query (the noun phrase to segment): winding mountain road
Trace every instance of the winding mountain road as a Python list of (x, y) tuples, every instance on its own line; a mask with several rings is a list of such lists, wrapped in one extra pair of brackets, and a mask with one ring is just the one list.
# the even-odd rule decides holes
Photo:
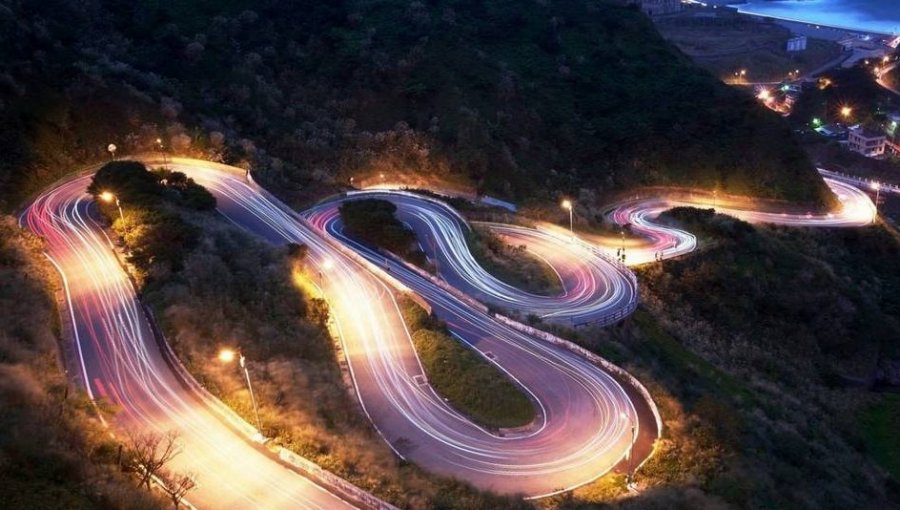
[[(615, 246), (594, 246), (554, 231), (495, 224), (485, 226), (527, 248), (555, 269), (565, 290), (561, 296), (540, 296), (521, 291), (494, 278), (475, 263), (464, 241), (469, 226), (457, 212), (438, 201), (391, 191), (359, 192), (324, 202), (301, 215), (288, 208), (236, 169), (202, 161), (175, 158), (168, 166), (189, 175), (216, 195), (219, 212), (237, 225), (275, 244), (298, 243), (309, 246), (309, 263), (331, 308), (361, 407), (387, 443), (401, 456), (437, 473), (458, 477), (486, 490), (538, 497), (577, 487), (603, 475), (621, 461), (631, 444), (630, 423), (635, 423), (639, 436), (650, 443), (660, 432), (644, 398), (617, 377), (569, 349), (505, 325), (468, 297), (496, 306), (572, 324), (598, 322), (629, 313), (637, 303), (637, 285), (632, 273), (608, 254)], [(48, 255), (64, 277), (84, 382), (92, 397), (104, 397), (122, 408), (113, 425), (115, 429), (179, 430), (183, 451), (173, 468), (200, 473), (200, 487), (189, 496), (193, 505), (214, 508), (337, 508), (349, 505), (267, 455), (222, 420), (217, 403), (188, 390), (161, 356), (131, 285), (99, 224), (93, 218), (86, 190), (89, 176), (71, 178), (40, 196), (21, 216), (22, 223), (46, 239)], [(487, 430), (471, 422), (446, 403), (428, 384), (397, 305), (397, 293), (413, 292), (428, 302), (459, 340), (473, 348), (520, 385), (536, 406), (537, 418), (531, 425), (519, 430)], [(433, 279), (395, 259), (343, 237), (337, 207), (342, 200), (381, 196), (398, 204), (400, 217), (416, 231), (430, 257), (437, 257), (443, 281)], [(709, 205), (672, 199), (645, 199), (618, 203), (609, 215), (647, 240), (629, 252), (629, 264), (651, 261), (661, 251), (667, 258), (694, 250), (697, 241), (692, 234), (655, 222), (659, 213), (677, 205)], [(852, 226), (868, 224), (874, 217), (874, 207), (864, 193), (841, 182), (826, 180), (841, 200), (842, 210), (821, 216), (719, 209), (742, 219), (791, 225)]]

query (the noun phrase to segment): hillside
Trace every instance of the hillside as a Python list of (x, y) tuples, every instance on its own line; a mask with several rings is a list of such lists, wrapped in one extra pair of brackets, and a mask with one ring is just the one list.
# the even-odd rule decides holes
[(108, 142), (117, 143), (120, 154), (159, 149), (154, 142), (159, 137), (167, 150), (252, 166), (259, 177), (281, 193), (306, 200), (354, 177), (357, 183), (367, 177), (399, 180), (402, 173), (476, 185), (479, 190), (522, 200), (556, 200), (556, 193), (590, 188), (603, 193), (642, 184), (673, 184), (715, 187), (731, 192), (828, 204), (829, 195), (781, 119), (697, 68), (658, 35), (650, 22), (635, 10), (599, 1), (534, 2), (492, 1), (396, 1), (292, 2), (232, 0), (224, 2), (178, 0), (162, 3), (89, 0), (77, 3), (7, 1), (0, 9), (0, 146), (6, 156), (0, 164), (0, 184), (6, 209), (74, 165), (103, 158)]

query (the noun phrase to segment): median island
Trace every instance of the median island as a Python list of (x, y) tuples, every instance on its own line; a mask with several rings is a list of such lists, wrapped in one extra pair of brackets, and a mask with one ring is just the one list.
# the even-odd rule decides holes
[(503, 237), (494, 233), (487, 227), (476, 225), (466, 236), (466, 241), (475, 260), (488, 272), (501, 281), (532, 294), (551, 296), (562, 294), (563, 290), (559, 277), (550, 265), (528, 251), (525, 245), (516, 246), (506, 242)]
[(415, 348), (432, 387), (454, 407), (480, 425), (490, 428), (513, 428), (527, 425), (535, 419), (535, 408), (522, 390), (493, 365), (472, 349), (465, 347), (451, 335), (445, 324), (409, 299), (402, 299), (401, 304), (404, 320), (411, 333)]

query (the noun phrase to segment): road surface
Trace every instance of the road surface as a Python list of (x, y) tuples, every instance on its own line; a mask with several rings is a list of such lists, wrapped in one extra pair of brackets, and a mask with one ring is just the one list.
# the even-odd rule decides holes
[[(636, 408), (647, 407), (608, 373), (574, 353), (505, 326), (462, 297), (390, 257), (385, 257), (342, 236), (335, 202), (327, 202), (302, 215), (290, 210), (235, 169), (205, 162), (175, 158), (168, 167), (190, 175), (217, 196), (219, 212), (244, 229), (274, 243), (301, 243), (309, 246), (309, 263), (331, 307), (361, 407), (387, 443), (400, 455), (434, 472), (467, 480), (480, 488), (537, 497), (576, 487), (603, 475), (621, 461), (631, 443), (630, 422), (636, 422), (640, 436), (656, 436), (656, 425)], [(24, 213), (21, 221), (47, 241), (48, 253), (65, 278), (85, 384), (93, 397), (103, 397), (122, 407), (113, 428), (180, 432), (183, 451), (172, 465), (178, 471), (199, 473), (200, 487), (189, 496), (196, 506), (220, 508), (339, 508), (347, 504), (266, 455), (221, 421), (212, 403), (185, 389), (160, 355), (134, 292), (99, 224), (92, 220), (86, 188), (90, 177), (75, 177), (40, 196)], [(445, 282), (486, 302), (574, 321), (594, 319), (626, 307), (636, 299), (637, 290), (627, 269), (598, 254), (597, 248), (557, 232), (493, 224), (488, 227), (525, 245), (555, 268), (566, 291), (560, 296), (535, 296), (501, 283), (477, 265), (465, 245), (466, 222), (450, 208), (414, 195), (378, 191), (400, 205), (401, 216), (426, 241), (422, 247), (438, 260)], [(425, 298), (458, 339), (486, 357), (520, 385), (536, 406), (537, 418), (529, 427), (513, 431), (485, 430), (453, 410), (428, 384), (395, 299), (397, 289), (405, 289)], [(659, 213), (677, 205), (710, 206), (702, 200), (655, 198), (617, 203), (610, 217), (647, 239), (627, 254), (630, 264), (679, 255), (697, 247), (693, 234), (654, 222)], [(841, 201), (843, 209), (830, 215), (787, 214), (716, 207), (720, 211), (750, 221), (805, 226), (853, 226), (871, 223), (875, 210), (865, 193), (849, 185), (826, 179)]]
[[(840, 208), (832, 213), (818, 214), (808, 213), (802, 214), (782, 212), (751, 210), (739, 207), (727, 199), (708, 196), (685, 197), (683, 193), (672, 197), (659, 196), (624, 201), (612, 207), (608, 217), (617, 225), (629, 225), (630, 232), (646, 240), (636, 244), (630, 243), (626, 251), (628, 265), (636, 265), (654, 261), (658, 254), (665, 259), (689, 253), (697, 247), (696, 237), (686, 231), (657, 222), (657, 218), (661, 213), (674, 207), (689, 207), (712, 208), (719, 213), (729, 215), (751, 223), (764, 223), (800, 227), (858, 227), (872, 224), (876, 217), (874, 204), (865, 192), (855, 186), (826, 176), (825, 181), (840, 202)], [(607, 244), (606, 249), (612, 251), (614, 247)]]
[(623, 459), (631, 440), (630, 422), (636, 422), (639, 435), (657, 427), (641, 419), (631, 399), (616, 379), (579, 355), (511, 329), (396, 262), (390, 262), (390, 275), (427, 300), (459, 339), (487, 357), (522, 387), (535, 403), (539, 418), (524, 431), (492, 431), (479, 427), (453, 409), (429, 386), (402, 318), (392, 287), (373, 273), (373, 265), (354, 257), (347, 248), (339, 249), (337, 241), (326, 237), (326, 230), (315, 228), (241, 176), (206, 163), (178, 160), (169, 167), (185, 172), (217, 196), (219, 212), (245, 229), (275, 243), (295, 242), (307, 245), (313, 273), (317, 273), (338, 328), (359, 401), (376, 428), (398, 454), (433, 472), (460, 478), (486, 490), (537, 497), (576, 487), (600, 477)]
[(119, 437), (124, 437), (127, 430), (161, 433), (178, 431), (181, 453), (166, 467), (183, 474), (196, 473), (198, 487), (187, 495), (187, 500), (196, 507), (224, 509), (266, 508), (336, 509), (353, 507), (272, 458), (220, 419), (213, 406), (185, 387), (162, 356), (131, 283), (116, 258), (109, 239), (91, 211), (92, 199), (86, 192), (90, 176), (73, 178), (42, 194), (22, 213), (21, 222), (44, 239), (47, 254), (62, 275), (76, 338), (76, 346), (85, 386), (91, 398), (107, 400), (119, 409), (110, 425)]
[(530, 253), (552, 268), (564, 289), (561, 295), (537, 295), (519, 289), (500, 280), (481, 267), (470, 252), (466, 239), (471, 227), (461, 215), (443, 202), (412, 193), (396, 191), (353, 191), (342, 197), (329, 200), (304, 213), (310, 221), (376, 263), (383, 261), (384, 256), (343, 236), (338, 208), (344, 201), (371, 198), (390, 201), (397, 206), (397, 217), (414, 230), (422, 249), (437, 266), (439, 275), (450, 285), (488, 305), (526, 315), (535, 314), (541, 318), (571, 325), (607, 322), (610, 317), (620, 318), (623, 310), (632, 311), (638, 300), (637, 281), (630, 270), (573, 239), (571, 235), (513, 225), (490, 223), (481, 224), (514, 246), (524, 245)]

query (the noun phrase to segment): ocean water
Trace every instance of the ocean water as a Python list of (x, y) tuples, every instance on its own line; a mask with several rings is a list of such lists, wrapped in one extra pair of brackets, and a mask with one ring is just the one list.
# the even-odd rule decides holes
[(745, 4), (736, 6), (740, 12), (850, 30), (883, 34), (893, 34), (900, 35), (900, 0), (778, 0), (774, 1), (758, 0), (751, 0)]

